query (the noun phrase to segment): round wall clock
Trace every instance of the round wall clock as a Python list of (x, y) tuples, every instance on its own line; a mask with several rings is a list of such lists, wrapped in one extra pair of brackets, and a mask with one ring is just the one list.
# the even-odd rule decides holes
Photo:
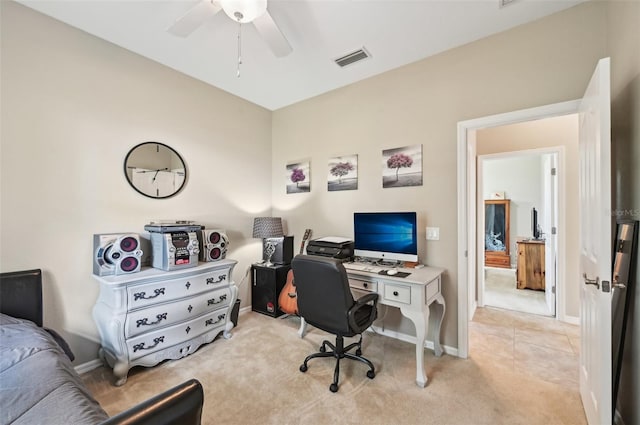
[(147, 197), (159, 199), (168, 198), (178, 193), (185, 185), (187, 176), (186, 167), (182, 157), (172, 148), (162, 143), (156, 142), (144, 142), (132, 148), (128, 153), (124, 162), (124, 171), (128, 182), (136, 191)]

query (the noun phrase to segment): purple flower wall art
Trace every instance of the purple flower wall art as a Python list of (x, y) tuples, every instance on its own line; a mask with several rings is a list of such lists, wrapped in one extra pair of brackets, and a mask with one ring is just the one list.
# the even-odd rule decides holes
[(305, 162), (299, 162), (287, 164), (286, 169), (286, 194), (297, 193), (301, 193), (310, 192), (310, 160)]
[(383, 188), (401, 187), (410, 186), (420, 186), (423, 184), (422, 179), (422, 145), (415, 145), (398, 148), (383, 150), (382, 155), (383, 170), (382, 171), (382, 182)]
[(328, 164), (328, 191), (356, 190), (358, 186), (358, 176), (357, 167), (358, 155), (349, 155), (329, 159)]

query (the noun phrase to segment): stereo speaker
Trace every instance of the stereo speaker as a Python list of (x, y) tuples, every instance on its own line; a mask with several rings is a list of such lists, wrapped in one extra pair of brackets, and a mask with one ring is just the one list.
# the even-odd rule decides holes
[(143, 255), (139, 235), (134, 233), (114, 233), (110, 234), (94, 234), (94, 250), (93, 273), (100, 276), (128, 274), (140, 271)]
[(209, 262), (217, 261), (225, 258), (229, 244), (229, 240), (224, 230), (218, 229), (204, 229), (198, 233), (201, 245), (200, 256), (200, 261)]
[[(271, 263), (279, 265), (285, 265), (290, 264), (293, 257), (293, 236), (283, 236), (285, 237), (267, 238), (264, 240), (265, 244), (269, 241), (275, 244), (275, 251), (271, 257)], [(263, 252), (263, 260), (266, 261), (268, 256)]]

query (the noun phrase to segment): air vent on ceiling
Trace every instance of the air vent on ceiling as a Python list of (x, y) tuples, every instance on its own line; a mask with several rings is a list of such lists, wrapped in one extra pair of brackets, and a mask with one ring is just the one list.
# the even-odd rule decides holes
[(337, 59), (335, 59), (335, 63), (341, 67), (344, 67), (353, 63), (369, 58), (371, 55), (367, 52), (365, 48), (363, 48), (347, 54)]

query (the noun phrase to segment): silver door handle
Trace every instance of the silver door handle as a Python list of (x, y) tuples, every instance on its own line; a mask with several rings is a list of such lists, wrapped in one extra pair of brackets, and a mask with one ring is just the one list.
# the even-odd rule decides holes
[(600, 286), (599, 281), (599, 277), (597, 277), (594, 279), (589, 279), (587, 276), (586, 272), (582, 274), (586, 285), (595, 285), (599, 290)]
[(626, 289), (626, 285), (623, 283), (615, 283), (613, 284), (614, 288), (622, 289)]

